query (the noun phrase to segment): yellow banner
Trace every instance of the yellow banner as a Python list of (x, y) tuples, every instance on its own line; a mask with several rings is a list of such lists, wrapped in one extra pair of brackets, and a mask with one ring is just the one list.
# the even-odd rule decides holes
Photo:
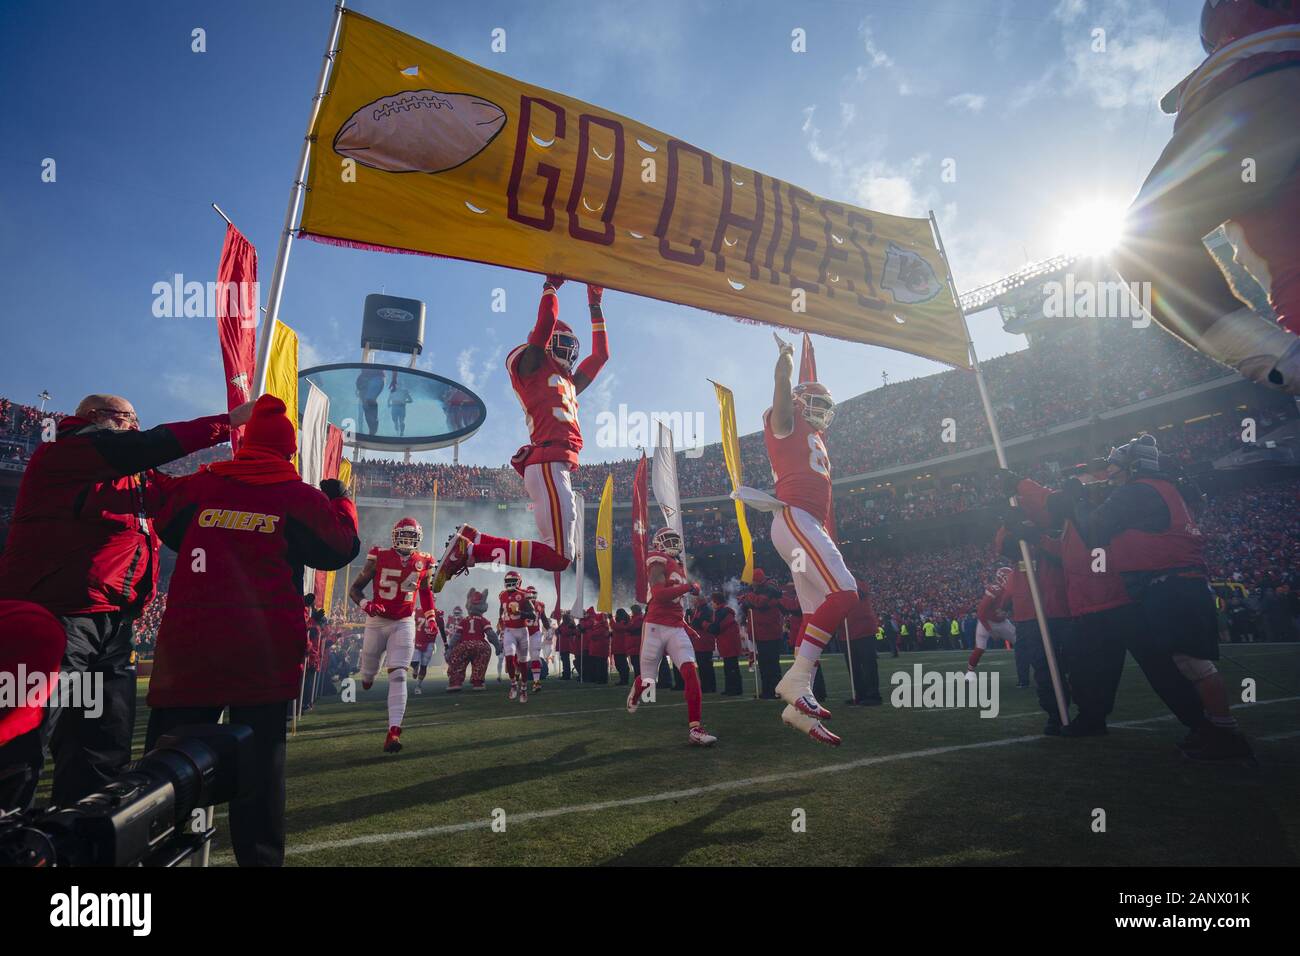
[[(967, 342), (928, 220), (882, 214), (825, 199), (793, 185), (730, 162), (651, 127), (581, 101), (495, 73), (354, 12), (344, 11), (338, 54), (318, 119), (301, 229), (305, 235), (342, 244), (425, 253), (568, 277), (713, 312), (909, 352), (968, 368)], [(741, 89), (732, 110), (762, 124), (762, 103), (747, 104)], [(699, 99), (681, 105), (696, 110)]]
[(338, 479), (352, 492), (352, 467), (351, 462), (345, 458), (340, 460)]
[(609, 474), (605, 483), (598, 510), (595, 543), (596, 556), (599, 578), (599, 594), (596, 611), (607, 614), (613, 614), (612, 595), (612, 539), (613, 475)]
[[(284, 402), (290, 420), (298, 432), (299, 399), (298, 394), (298, 339), (295, 331), (277, 319), (272, 339), (267, 369), (266, 392), (279, 398)], [(299, 461), (299, 454), (294, 454), (293, 461), (296, 467)]]
[[(733, 395), (730, 389), (715, 382), (711, 382), (714, 386), (719, 407), (721, 427), (721, 442), (728, 474), (734, 491), (743, 485), (742, 466)], [(754, 554), (752, 538), (747, 523), (744, 506), (740, 500), (734, 502), (744, 558), (744, 566), (741, 577), (742, 583), (753, 584)]]

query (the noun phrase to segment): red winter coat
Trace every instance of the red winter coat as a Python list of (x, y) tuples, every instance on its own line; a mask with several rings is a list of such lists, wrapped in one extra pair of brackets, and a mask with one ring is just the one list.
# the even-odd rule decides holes
[(716, 638), (718, 656), (723, 658), (738, 657), (741, 653), (741, 643), (739, 627), (734, 613), (729, 606), (714, 607), (713, 620), (709, 630)]
[(583, 618), (582, 627), (584, 634), (584, 645), (583, 650), (585, 654), (597, 658), (606, 656), (610, 653), (611, 633), (609, 626), (602, 615), (597, 614), (592, 616)]
[(752, 622), (753, 639), (758, 642), (779, 641), (782, 635), (782, 615), (778, 599), (756, 589), (743, 595), (740, 600), (742, 611)]
[(0, 558), (0, 599), (20, 599), (33, 602), (60, 616), (143, 608), (155, 593), (158, 563), (158, 540), (144, 514), (146, 486), (170, 480), (151, 471), (160, 465), (229, 439), (229, 418), (226, 414), (162, 425), (146, 431), (110, 431), (71, 415), (58, 423), (56, 440), (44, 443), (35, 451), (22, 478), (6, 547)]
[[(156, 523), (163, 541), (180, 555), (168, 590), (168, 604), (159, 629), (148, 698), (150, 707), (214, 706), (268, 703), (291, 699), (297, 694), (306, 641), (301, 594), (304, 565), (323, 570), (342, 569), (360, 552), (355, 508), (348, 498), (332, 500), (300, 480), (254, 485), (205, 471), (174, 481), (157, 506)], [(196, 570), (194, 550), (202, 549), (204, 570)], [(237, 512), (241, 517), (231, 522), (221, 521), (221, 512)]]

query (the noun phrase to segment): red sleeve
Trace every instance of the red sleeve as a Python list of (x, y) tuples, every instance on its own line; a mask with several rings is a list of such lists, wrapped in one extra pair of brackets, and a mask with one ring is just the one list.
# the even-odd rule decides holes
[(145, 431), (94, 430), (81, 435), (59, 436), (57, 441), (79, 451), (57, 458), (58, 463), (84, 481), (103, 481), (149, 470), (198, 450), (216, 445), (229, 439), (229, 418), (227, 413), (183, 422), (163, 424)]
[(342, 569), (356, 557), (360, 550), (357, 513), (351, 498), (341, 497), (333, 500), (304, 484), (304, 488), (312, 494), (305, 494), (303, 506), (296, 508), (287, 516), (286, 535), (294, 562), (325, 571)]
[(591, 306), (592, 342), (590, 354), (580, 363), (574, 375), (584, 375), (588, 382), (593, 381), (609, 357), (608, 341), (605, 322), (600, 306)]
[(1016, 495), (1019, 506), (1023, 509), (1026, 516), (1033, 524), (1043, 528), (1050, 527), (1051, 523), (1047, 507), (1047, 502), (1050, 492), (1044, 487), (1031, 479), (1022, 479), (1017, 486)]
[(672, 600), (690, 592), (693, 586), (690, 582), (678, 585), (660, 585), (651, 587), (651, 599), (658, 601)]
[(527, 340), (529, 345), (545, 348), (549, 345), (558, 320), (558, 297), (556, 291), (548, 284), (544, 289), (539, 303), (537, 321)]

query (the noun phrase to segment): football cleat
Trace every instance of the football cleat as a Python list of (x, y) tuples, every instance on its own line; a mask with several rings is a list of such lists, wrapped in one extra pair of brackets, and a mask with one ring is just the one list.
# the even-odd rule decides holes
[(512, 681), (509, 688), (508, 695), (508, 700), (513, 701), (519, 696), (519, 687), (517, 683)]
[(362, 689), (367, 691), (371, 689), (374, 682), (374, 678), (368, 679), (362, 679), (361, 685)]
[(472, 690), (477, 691), (485, 691), (486, 689), (485, 684), (477, 684), (472, 686)]
[[(446, 689), (447, 692), (460, 692), (463, 688), (460, 686), (451, 686), (449, 685)], [(477, 689), (482, 689), (480, 688), (474, 688)]]
[(797, 679), (791, 680), (793, 671), (788, 671), (778, 684), (776, 688), (778, 696), (801, 713), (809, 717), (819, 720), (826, 720), (831, 718), (831, 712), (822, 706), (815, 698), (805, 683), (803, 687), (797, 686)]
[(540, 691), (542, 685), (540, 680), (535, 680), (532, 682), (531, 691), (534, 693)]
[(433, 592), (439, 593), (449, 579), (467, 571), (473, 564), (473, 537), (477, 535), (477, 530), (467, 524), (461, 524), (452, 534), (436, 568), (433, 583)]
[(422, 695), (422, 690), (421, 686), (417, 684), (413, 689), (413, 693), (416, 695)]
[(688, 740), (691, 745), (706, 747), (711, 746), (718, 741), (716, 737), (710, 734), (701, 726), (694, 726), (689, 729), (688, 736)]
[(819, 721), (801, 712), (793, 705), (787, 705), (782, 714), (782, 721), (789, 726), (805, 734), (814, 740), (832, 746), (840, 746), (841, 738), (831, 732)]
[(398, 753), (402, 748), (400, 737), (402, 730), (400, 726), (390, 726), (383, 748), (385, 753)]
[(520, 686), (519, 693), (519, 702), (522, 704), (528, 702), (528, 686), (526, 682)]
[(631, 714), (636, 713), (640, 703), (640, 693), (638, 693), (638, 682), (634, 681), (631, 689), (628, 694), (626, 703), (627, 711)]

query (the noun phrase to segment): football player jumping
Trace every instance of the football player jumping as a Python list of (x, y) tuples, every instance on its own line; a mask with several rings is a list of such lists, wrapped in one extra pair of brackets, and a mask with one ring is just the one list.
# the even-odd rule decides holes
[(499, 596), (498, 632), (502, 642), (502, 652), (510, 682), (508, 700), (519, 699), (521, 703), (527, 703), (528, 689), (527, 676), (524, 672), (527, 666), (529, 641), (528, 628), (529, 619), (533, 612), (523, 588), (521, 574), (512, 570), (505, 574), (505, 588)]
[(979, 603), (976, 611), (977, 621), (975, 644), (968, 661), (968, 679), (973, 679), (980, 659), (989, 645), (990, 638), (1000, 642), (1004, 641), (1014, 645), (1016, 638), (1015, 625), (1006, 617), (1011, 605), (1012, 596), (1009, 584), (1014, 571), (1009, 567), (1001, 567), (996, 573), (995, 580), (989, 585)]
[(778, 337), (779, 356), (776, 365), (772, 407), (764, 413), (764, 439), (775, 480), (775, 497), (785, 506), (774, 514), (770, 541), (788, 564), (805, 624), (792, 666), (777, 685), (776, 692), (788, 704), (781, 716), (786, 724), (820, 742), (837, 747), (841, 740), (820, 722), (832, 716), (814, 697), (811, 685), (822, 651), (858, 601), (857, 584), (827, 528), (832, 498), (830, 460), (821, 436), (833, 418), (834, 404), (828, 390), (818, 382), (804, 382), (792, 387), (793, 347)]
[(654, 686), (665, 651), (677, 664), (682, 676), (688, 712), (688, 742), (696, 746), (710, 746), (718, 740), (702, 727), (702, 694), (694, 651), (683, 617), (682, 597), (686, 594), (700, 594), (699, 585), (688, 581), (679, 559), (682, 549), (682, 539), (673, 528), (662, 528), (652, 538), (652, 549), (646, 557), (650, 594), (641, 641), (640, 671), (627, 698), (628, 713), (635, 713), (642, 701), (643, 694)]
[(558, 290), (564, 279), (549, 275), (545, 282), (536, 323), (526, 343), (513, 350), (505, 360), (512, 386), (524, 409), (530, 440), (511, 460), (523, 478), (539, 533), (538, 540), (515, 540), (488, 535), (465, 523), (455, 530), (438, 563), (432, 590), (439, 592), (447, 580), (481, 561), (492, 562), (520, 568), (536, 568), (557, 573), (570, 566), (574, 553), (576, 499), (570, 483), (570, 471), (576, 468), (582, 444), (576, 397), (590, 385), (610, 355), (601, 306), (602, 288), (587, 285), (592, 334), (592, 354), (574, 369), (579, 352), (578, 340), (569, 326), (558, 320)]
[[(406, 675), (414, 654), (416, 626), (414, 615), (417, 592), (422, 616), (421, 626), (427, 634), (436, 634), (437, 627), (434, 597), (429, 586), (432, 556), (417, 550), (422, 537), (422, 529), (415, 519), (405, 516), (392, 527), (392, 548), (371, 547), (362, 570), (349, 589), (349, 598), (367, 614), (360, 660), (363, 689), (370, 689), (384, 657), (388, 676), (388, 732), (383, 749), (390, 754), (400, 751), (401, 726), (407, 703)], [(365, 586), (374, 581), (373, 599), (365, 600)]]

